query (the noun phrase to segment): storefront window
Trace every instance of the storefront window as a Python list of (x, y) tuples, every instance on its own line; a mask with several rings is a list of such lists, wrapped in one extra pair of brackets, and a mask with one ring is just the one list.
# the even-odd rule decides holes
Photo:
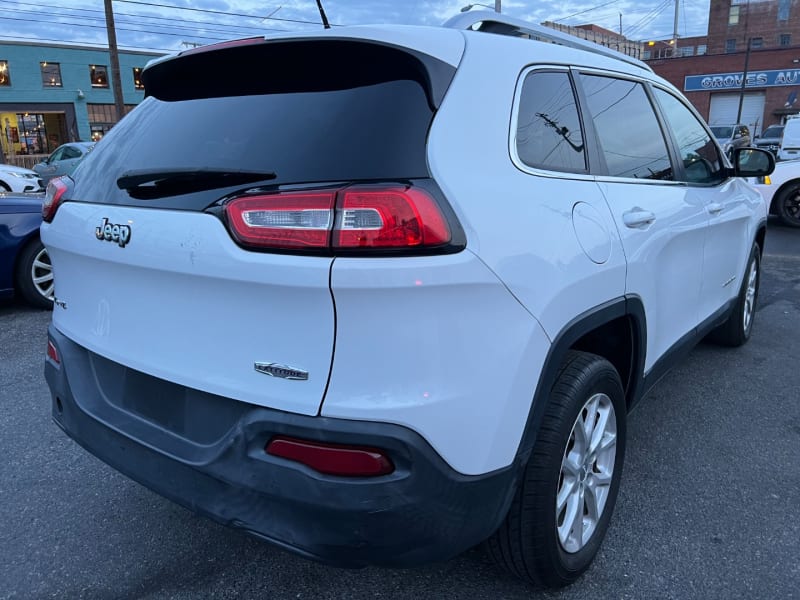
[(109, 88), (107, 68), (105, 65), (90, 65), (90, 75), (92, 87), (99, 88)]
[(8, 62), (4, 60), (0, 60), (0, 86), (11, 86), (10, 77), (8, 66)]
[(136, 90), (144, 90), (144, 85), (141, 79), (141, 75), (142, 69), (138, 67), (133, 68), (133, 73), (134, 85)]
[(43, 87), (62, 87), (62, 81), (61, 77), (60, 64), (44, 61), (40, 63), (42, 82)]

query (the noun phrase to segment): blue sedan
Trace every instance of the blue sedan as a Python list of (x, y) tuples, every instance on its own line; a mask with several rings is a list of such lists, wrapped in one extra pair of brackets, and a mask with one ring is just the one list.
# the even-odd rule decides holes
[(0, 298), (17, 294), (31, 305), (41, 308), (52, 308), (54, 289), (53, 272), (49, 257), (39, 238), (39, 227), (42, 221), (42, 197), (19, 194), (0, 194)]

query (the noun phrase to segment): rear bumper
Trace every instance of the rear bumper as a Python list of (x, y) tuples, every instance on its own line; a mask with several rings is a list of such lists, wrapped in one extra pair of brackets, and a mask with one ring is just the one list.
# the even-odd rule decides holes
[[(54, 421), (81, 446), (126, 475), (179, 504), (229, 526), (242, 529), (306, 557), (344, 566), (408, 566), (452, 557), (488, 537), (498, 527), (508, 508), (519, 469), (513, 466), (481, 476), (465, 476), (453, 471), (419, 434), (398, 425), (299, 415), (272, 410), (175, 385), (108, 361), (69, 340), (50, 325), (49, 336), (59, 352), (60, 366), (48, 359), (44, 371), (52, 396)], [(386, 450), (397, 468), (391, 475), (359, 479), (322, 475), (302, 465), (265, 454), (264, 447), (273, 436), (280, 434), (315, 440), (374, 446)]]

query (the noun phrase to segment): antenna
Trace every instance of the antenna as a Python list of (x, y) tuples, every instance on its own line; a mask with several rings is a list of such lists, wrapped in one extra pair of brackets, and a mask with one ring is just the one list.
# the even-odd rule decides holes
[(320, 13), (324, 28), (326, 29), (330, 29), (331, 27), (329, 23), (323, 7), (321, 1), (322, 0), (316, 0), (317, 5)]

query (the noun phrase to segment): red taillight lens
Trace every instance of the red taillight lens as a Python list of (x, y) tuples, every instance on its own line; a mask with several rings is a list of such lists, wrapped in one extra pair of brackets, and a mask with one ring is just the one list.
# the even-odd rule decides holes
[(433, 199), (425, 192), (419, 189), (398, 187), (378, 189), (347, 189), (341, 192), (338, 207), (337, 224), (333, 242), (334, 248), (407, 248), (442, 245), (450, 241), (450, 231), (446, 220)]
[(47, 349), (47, 357), (57, 364), (60, 364), (60, 360), (57, 349), (51, 340), (48, 340)]
[(61, 202), (62, 198), (69, 188), (68, 183), (62, 178), (54, 178), (48, 184), (42, 207), (42, 216), (44, 221), (48, 222), (52, 221)]
[(331, 229), (335, 194), (332, 190), (306, 193), (287, 193), (264, 196), (252, 196), (235, 199), (226, 206), (227, 215), (235, 237), (244, 244), (281, 249), (310, 248), (327, 248), (329, 244), (329, 234)]
[(351, 477), (367, 477), (385, 475), (394, 471), (394, 466), (388, 457), (380, 450), (374, 448), (324, 443), (280, 436), (276, 436), (268, 443), (265, 450), (268, 454), (302, 463), (321, 473), (332, 475)]
[(236, 198), (226, 205), (226, 214), (234, 237), (244, 245), (275, 249), (342, 250), (361, 249), (414, 249), (447, 245), (453, 239), (448, 222), (435, 200), (425, 190), (404, 186), (369, 186), (307, 192), (294, 192)]

